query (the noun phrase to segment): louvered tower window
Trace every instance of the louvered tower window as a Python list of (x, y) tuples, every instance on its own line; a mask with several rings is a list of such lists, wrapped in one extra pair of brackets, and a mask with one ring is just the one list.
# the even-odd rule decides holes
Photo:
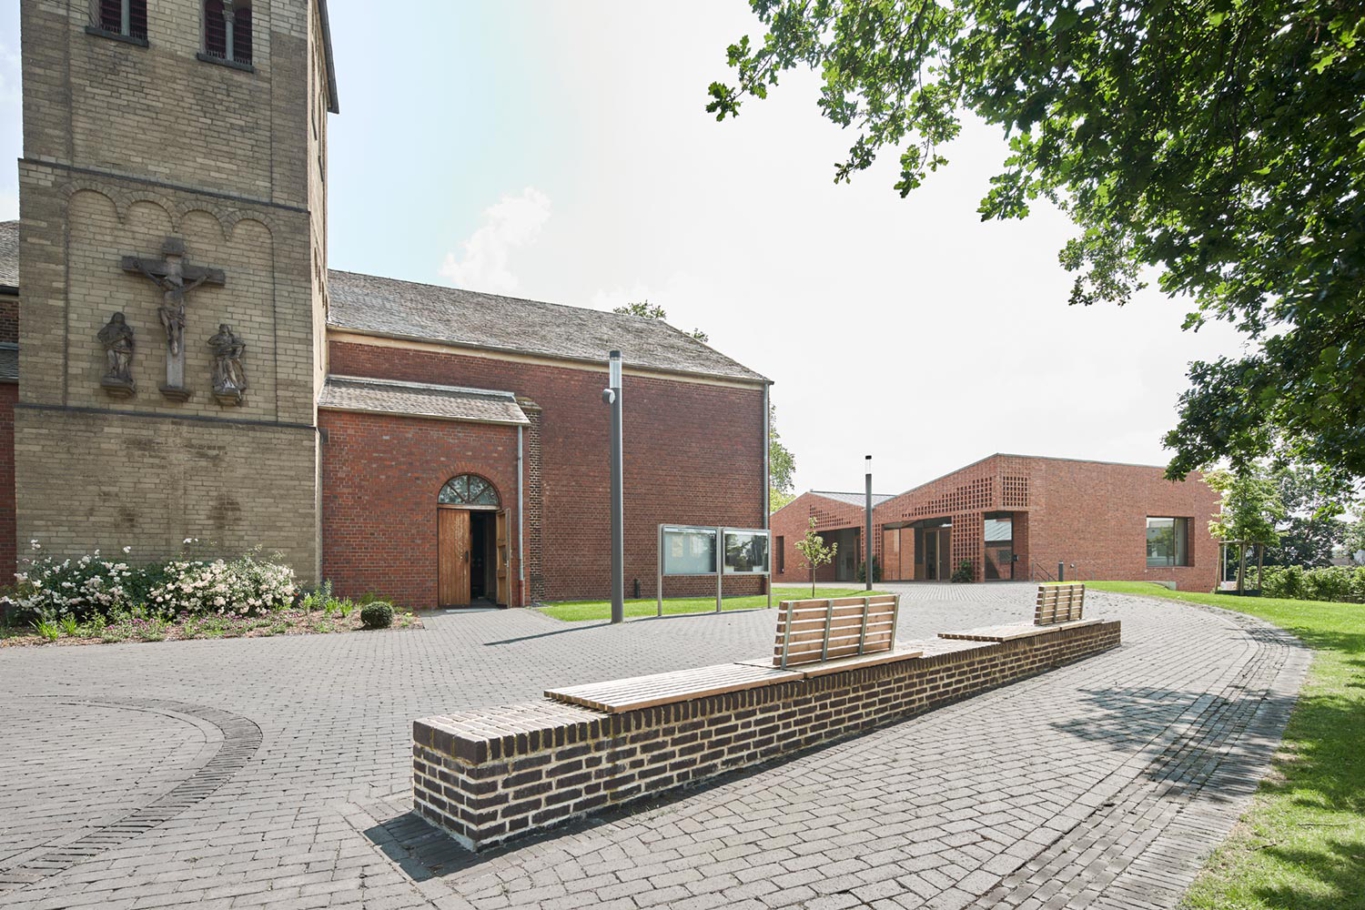
[(252, 64), (252, 10), (250, 4), (241, 0), (204, 0), (204, 52), (209, 56), (245, 65)]
[(98, 25), (103, 31), (135, 38), (147, 39), (147, 15), (146, 0), (98, 0)]

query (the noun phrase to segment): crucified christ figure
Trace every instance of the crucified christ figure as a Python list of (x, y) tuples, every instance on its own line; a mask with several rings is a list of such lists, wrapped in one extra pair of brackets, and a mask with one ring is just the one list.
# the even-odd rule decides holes
[(125, 256), (121, 259), (121, 267), (126, 272), (142, 275), (156, 284), (163, 294), (163, 301), (158, 310), (158, 316), (167, 338), (166, 381), (160, 387), (162, 394), (175, 401), (186, 401), (191, 393), (184, 385), (185, 358), (184, 334), (186, 326), (186, 295), (203, 284), (224, 286), (227, 278), (222, 270), (191, 265), (186, 262), (186, 250), (183, 238), (167, 237), (162, 248), (163, 260)]
[(183, 336), (185, 325), (185, 294), (193, 290), (208, 280), (208, 276), (201, 276), (187, 284), (181, 275), (173, 272), (163, 276), (158, 276), (144, 266), (141, 270), (144, 275), (163, 289), (163, 303), (158, 309), (160, 321), (166, 332), (170, 352), (173, 357), (178, 357), (183, 343)]

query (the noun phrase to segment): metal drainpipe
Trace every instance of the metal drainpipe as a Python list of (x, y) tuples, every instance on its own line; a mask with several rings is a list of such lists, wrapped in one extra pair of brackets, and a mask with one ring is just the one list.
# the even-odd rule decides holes
[(763, 444), (762, 513), (762, 528), (768, 533), (769, 561), (769, 572), (766, 578), (767, 605), (770, 609), (772, 605), (772, 572), (776, 556), (773, 550), (773, 540), (770, 532), (771, 490), (771, 473), (770, 456), (771, 434), (770, 420), (771, 416), (770, 399), (771, 382), (765, 382), (763, 389)]
[(517, 430), (517, 484), (518, 488), (517, 495), (518, 503), (517, 532), (518, 578), (521, 597), (521, 606), (526, 606), (527, 599), (525, 585), (524, 539), (524, 458), (523, 451), (524, 425), (518, 425)]

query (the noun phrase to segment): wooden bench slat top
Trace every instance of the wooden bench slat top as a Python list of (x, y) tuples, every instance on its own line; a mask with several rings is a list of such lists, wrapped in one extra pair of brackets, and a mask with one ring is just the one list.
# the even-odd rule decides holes
[[(785, 635), (780, 632), (774, 639), (779, 648), (784, 640), (793, 645), (803, 642), (824, 640), (825, 628), (821, 625), (813, 628), (803, 628), (793, 627), (791, 632)], [(835, 622), (830, 629), (831, 640), (841, 637), (859, 637), (864, 625), (859, 621), (846, 623)], [(888, 634), (894, 625), (888, 616), (875, 620), (869, 617), (866, 627), (869, 636), (876, 634)]]
[[(805, 679), (843, 671), (919, 658), (925, 654), (922, 646), (917, 646), (893, 651), (886, 650), (871, 654), (849, 656), (822, 662), (804, 664), (790, 668), (786, 671)], [(772, 668), (772, 660), (767, 658), (756, 658), (741, 662), (745, 666)]]
[(1053, 633), (1062, 630), (1087, 626), (1101, 622), (1099, 619), (1084, 619), (1073, 621), (1056, 623), (1045, 625), (1021, 624), (986, 627), (956, 632), (939, 632), (939, 638), (985, 642), (1004, 642)]
[[(778, 618), (784, 621), (778, 625), (790, 625), (794, 631), (803, 628), (822, 628), (828, 620), (835, 626), (861, 623), (863, 613), (861, 608), (836, 608), (832, 616), (824, 610), (812, 611), (808, 613), (797, 613), (788, 621), (784, 615)], [(869, 619), (889, 621), (894, 614), (890, 607), (879, 607), (875, 606), (867, 612)]]
[(578, 686), (547, 690), (544, 696), (557, 701), (579, 705), (610, 714), (684, 701), (801, 679), (801, 674), (773, 668), (770, 661), (765, 668), (733, 663)]
[[(810, 599), (797, 601), (781, 601), (781, 607), (784, 612), (789, 604), (794, 610), (816, 609), (825, 610), (829, 604), (829, 599)], [(833, 598), (833, 604), (836, 608), (855, 606), (861, 608), (865, 598), (860, 597)], [(876, 595), (868, 598), (871, 605), (894, 605), (896, 595)]]
[[(857, 648), (861, 641), (865, 643), (867, 649), (889, 650), (891, 646), (890, 632), (887, 630), (878, 634), (869, 633), (865, 640), (857, 635), (830, 637), (827, 649), (823, 638), (791, 644), (787, 649), (788, 659), (804, 659), (813, 654), (817, 655), (827, 650), (831, 653), (838, 649), (850, 647)], [(784, 650), (779, 642), (774, 649), (774, 656), (779, 658)]]

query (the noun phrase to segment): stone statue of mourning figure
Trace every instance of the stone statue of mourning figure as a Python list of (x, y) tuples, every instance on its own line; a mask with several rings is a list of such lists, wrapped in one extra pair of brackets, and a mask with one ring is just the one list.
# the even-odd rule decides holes
[(213, 352), (214, 360), (212, 379), (213, 395), (222, 405), (238, 405), (242, 403), (247, 384), (242, 358), (246, 347), (244, 341), (233, 333), (228, 324), (220, 324), (218, 332), (209, 339), (208, 343)]
[(133, 328), (127, 324), (124, 312), (116, 312), (96, 336), (106, 351), (107, 369), (101, 380), (101, 385), (111, 397), (122, 398), (132, 397), (135, 390), (134, 381), (131, 374), (135, 346)]

